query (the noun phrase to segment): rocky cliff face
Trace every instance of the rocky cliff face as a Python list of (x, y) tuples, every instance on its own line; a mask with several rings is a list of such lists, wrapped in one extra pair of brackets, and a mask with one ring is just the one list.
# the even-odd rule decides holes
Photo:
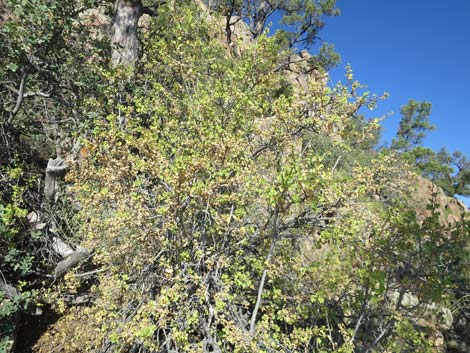
[(427, 179), (417, 175), (413, 175), (410, 180), (410, 189), (411, 193), (409, 196), (410, 202), (417, 212), (418, 219), (422, 220), (431, 215), (431, 211), (427, 209), (427, 205), (434, 203), (440, 216), (441, 225), (450, 226), (463, 219), (468, 216), (467, 212), (467, 208), (463, 202), (455, 198), (447, 196), (442, 189)]

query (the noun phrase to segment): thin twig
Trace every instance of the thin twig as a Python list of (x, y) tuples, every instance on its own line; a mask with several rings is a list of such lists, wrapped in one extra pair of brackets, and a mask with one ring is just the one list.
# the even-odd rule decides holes
[(106, 270), (105, 268), (100, 268), (102, 269), (98, 269), (83, 273), (78, 274), (74, 274), (74, 277), (78, 278), (87, 276), (102, 272)]
[(333, 174), (336, 168), (342, 157), (341, 154), (337, 159), (331, 171), (331, 174)]

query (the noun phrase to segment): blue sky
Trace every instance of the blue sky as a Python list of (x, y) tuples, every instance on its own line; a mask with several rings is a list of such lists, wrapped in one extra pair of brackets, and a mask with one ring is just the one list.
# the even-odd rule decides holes
[(384, 121), (384, 140), (390, 141), (394, 135), (400, 118), (399, 109), (411, 99), (430, 101), (433, 105), (432, 114), (430, 120), (438, 129), (429, 133), (424, 144), (436, 150), (445, 146), (449, 151), (460, 150), (470, 156), (470, 0), (337, 0), (337, 5), (341, 10), (341, 16), (327, 19), (327, 24), (320, 34), (321, 40), (334, 44), (342, 57), (342, 63), (331, 72), (331, 80), (335, 82), (344, 78), (344, 66), (350, 62), (357, 79), (368, 86), (368, 90), (379, 95), (386, 91), (391, 95), (386, 101), (382, 101), (377, 109), (370, 116), (380, 116), (392, 112), (396, 113)]
[[(337, 5), (341, 10), (341, 16), (328, 19), (325, 27), (320, 34), (321, 40), (334, 44), (342, 57), (342, 63), (330, 73), (331, 80), (335, 82), (344, 78), (344, 66), (350, 63), (357, 79), (368, 86), (368, 90), (379, 95), (387, 91), (391, 96), (386, 100), (381, 102), (376, 110), (367, 114), (371, 117), (395, 113), (384, 121), (383, 141), (390, 141), (395, 134), (400, 119), (399, 108), (412, 98), (431, 102), (433, 106), (430, 121), (436, 126), (436, 130), (428, 133), (423, 145), (437, 150), (444, 146), (451, 152), (458, 149), (470, 157), (470, 0), (337, 0)], [(469, 207), (470, 198), (462, 198)]]

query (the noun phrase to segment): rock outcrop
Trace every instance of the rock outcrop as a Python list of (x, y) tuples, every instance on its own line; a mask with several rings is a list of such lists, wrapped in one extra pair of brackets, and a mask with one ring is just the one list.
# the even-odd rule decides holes
[[(416, 323), (430, 331), (430, 337), (434, 337), (436, 352), (470, 353), (470, 301), (467, 294), (456, 291), (457, 297), (452, 306), (447, 308), (440, 304), (433, 303), (426, 306), (427, 317), (421, 318)], [(442, 189), (426, 178), (414, 174), (410, 179), (410, 192), (408, 199), (411, 206), (415, 209), (418, 221), (423, 221), (433, 213), (428, 206), (432, 205), (439, 215), (439, 221), (442, 226), (451, 228), (459, 222), (468, 218), (469, 214), (467, 207), (462, 201), (450, 196), (446, 195)], [(467, 245), (468, 252), (470, 250), (470, 241)]]
[(448, 226), (452, 225), (466, 217), (467, 213), (467, 208), (463, 202), (455, 198), (446, 195), (442, 189), (426, 178), (416, 175), (411, 178), (410, 199), (411, 206), (415, 208), (419, 220), (423, 220), (431, 215), (431, 211), (427, 209), (427, 205), (434, 204), (440, 216), (440, 221), (442, 225)]

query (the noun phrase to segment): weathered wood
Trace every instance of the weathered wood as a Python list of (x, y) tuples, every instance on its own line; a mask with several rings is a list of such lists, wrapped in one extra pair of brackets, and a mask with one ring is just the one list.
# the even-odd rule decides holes
[(90, 256), (88, 252), (83, 249), (77, 249), (77, 250), (58, 263), (55, 268), (54, 274), (56, 280), (61, 278), (71, 269), (75, 267)]
[[(86, 249), (79, 247), (75, 250), (61, 239), (53, 230), (54, 226), (49, 229), (53, 232), (52, 243), (52, 250), (64, 258), (55, 266), (54, 275), (55, 279), (60, 279), (71, 269), (79, 264), (84, 260), (89, 257), (89, 253)], [(58, 179), (66, 174), (68, 170), (68, 166), (62, 157), (57, 157), (57, 158), (49, 160), (46, 170), (45, 189), (45, 196), (48, 201), (52, 203), (56, 202), (58, 190)]]
[(65, 258), (69, 256), (75, 252), (72, 248), (57, 236), (53, 236), (52, 241), (52, 249), (58, 254), (62, 257)]
[(49, 159), (46, 170), (45, 185), (44, 191), (46, 199), (49, 201), (55, 201), (55, 197), (57, 193), (58, 189), (58, 178), (65, 175), (68, 169), (68, 165), (66, 165), (64, 159), (58, 157), (54, 159)]

